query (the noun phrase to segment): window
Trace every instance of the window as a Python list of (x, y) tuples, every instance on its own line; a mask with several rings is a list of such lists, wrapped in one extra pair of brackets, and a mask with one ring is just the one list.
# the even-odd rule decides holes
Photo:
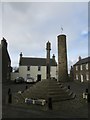
[(80, 65), (80, 69), (82, 70), (82, 65)]
[(86, 65), (86, 70), (88, 70), (88, 62)]
[(27, 71), (30, 71), (30, 66), (27, 66)]
[(78, 75), (76, 73), (76, 80), (78, 80)]
[(27, 78), (31, 77), (30, 76), (30, 74), (27, 74)]
[(38, 66), (38, 71), (41, 71), (41, 66)]
[(81, 82), (83, 82), (83, 75), (81, 75)]
[(78, 66), (76, 66), (76, 72), (78, 70)]
[(86, 79), (88, 82), (89, 78), (89, 75), (87, 73), (86, 75)]

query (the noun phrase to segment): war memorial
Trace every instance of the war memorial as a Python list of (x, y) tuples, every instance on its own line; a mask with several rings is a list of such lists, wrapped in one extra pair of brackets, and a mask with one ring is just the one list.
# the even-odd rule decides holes
[[(81, 90), (83, 87), (83, 84), (81, 89), (79, 87), (79, 83), (78, 86), (76, 83), (74, 86), (73, 82), (70, 83), (68, 75), (67, 64), (67, 50), (66, 39), (66, 35), (62, 34), (58, 36), (57, 35), (58, 53), (58, 66), (57, 64), (58, 71), (58, 75), (57, 79), (52, 77), (51, 76), (50, 72), (51, 68), (50, 64), (50, 59), (51, 43), (48, 41), (46, 44), (46, 79), (39, 81), (31, 86), (26, 86), (24, 90), (12, 93), (12, 91), (10, 88), (6, 97), (5, 102), (7, 105), (8, 106), (7, 109), (3, 110), (3, 119), (8, 113), (8, 117), (13, 118), (73, 118), (83, 117), (87, 118), (88, 114), (88, 104), (87, 100), (82, 98)], [(12, 108), (13, 110), (14, 108), (14, 114), (13, 112)], [(79, 90), (80, 94), (78, 92)], [(81, 113), (85, 112), (84, 113), (84, 114)], [(11, 111), (11, 115), (10, 113)]]

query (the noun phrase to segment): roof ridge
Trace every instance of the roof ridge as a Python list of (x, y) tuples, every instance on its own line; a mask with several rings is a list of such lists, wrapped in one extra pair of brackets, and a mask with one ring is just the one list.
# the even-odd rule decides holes
[(74, 65), (74, 66), (77, 65), (86, 63), (90, 61), (90, 56), (87, 57), (77, 61)]
[[(37, 65), (46, 66), (46, 60), (48, 59), (44, 58), (40, 58), (26, 57), (21, 57), (20, 60), (20, 65), (25, 65), (25, 66), (29, 65), (33, 65), (34, 67), (34, 65), (37, 66)], [(51, 66), (56, 66), (57, 64), (57, 62), (52, 58), (50, 58), (50, 62)]]
[[(44, 58), (36, 57), (23, 57), (21, 58), (28, 59), (46, 59), (48, 58)], [(49, 58), (52, 59), (54, 58)]]

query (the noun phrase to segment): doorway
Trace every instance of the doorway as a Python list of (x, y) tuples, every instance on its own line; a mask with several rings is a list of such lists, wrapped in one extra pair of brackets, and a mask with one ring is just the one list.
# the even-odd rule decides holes
[(37, 76), (37, 81), (41, 81), (41, 75), (39, 73)]

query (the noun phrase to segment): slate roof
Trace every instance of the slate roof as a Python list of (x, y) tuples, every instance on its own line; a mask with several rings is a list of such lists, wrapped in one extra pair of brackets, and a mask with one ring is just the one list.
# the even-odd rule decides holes
[(83, 59), (82, 59), (75, 63), (74, 66), (77, 65), (85, 64), (86, 63), (90, 63), (90, 57), (88, 57)]
[[(46, 58), (31, 58), (25, 57), (21, 57), (19, 65), (22, 66), (46, 66)], [(50, 59), (50, 65), (53, 66), (57, 66), (57, 64), (55, 60), (54, 59)]]

